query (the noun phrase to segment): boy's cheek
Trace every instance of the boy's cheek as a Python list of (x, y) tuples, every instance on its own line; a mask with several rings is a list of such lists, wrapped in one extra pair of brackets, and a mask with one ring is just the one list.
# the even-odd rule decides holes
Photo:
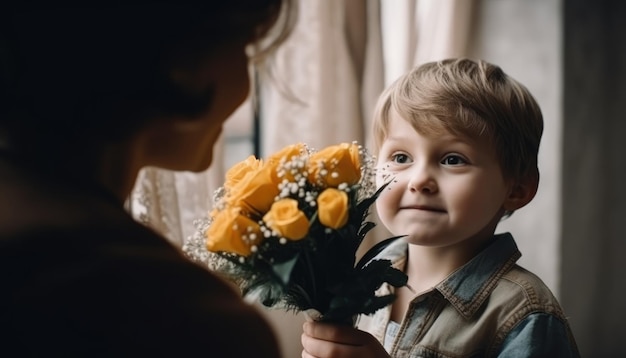
[(392, 208), (394, 205), (395, 200), (397, 196), (390, 190), (387, 188), (383, 190), (377, 199), (374, 203), (375, 207), (379, 214), (379, 215), (386, 216), (389, 212), (393, 211)]

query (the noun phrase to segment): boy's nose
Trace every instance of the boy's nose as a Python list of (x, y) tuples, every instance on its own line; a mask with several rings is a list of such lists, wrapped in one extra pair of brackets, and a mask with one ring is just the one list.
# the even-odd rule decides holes
[(427, 194), (431, 194), (437, 192), (438, 188), (437, 183), (435, 179), (427, 170), (422, 168), (423, 169), (417, 169), (413, 172), (411, 177), (408, 183), (408, 189), (412, 192), (419, 192)]

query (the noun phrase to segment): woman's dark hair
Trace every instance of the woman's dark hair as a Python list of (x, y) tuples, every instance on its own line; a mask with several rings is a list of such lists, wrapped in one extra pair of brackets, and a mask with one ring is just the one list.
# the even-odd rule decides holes
[(60, 1), (25, 1), (18, 5), (0, 5), (0, 140), (31, 144), (41, 148), (41, 144), (54, 146), (79, 138), (87, 140), (114, 140), (131, 134), (149, 118), (159, 115), (193, 116), (205, 110), (211, 103), (212, 93), (191, 93), (174, 84), (169, 75), (174, 67), (192, 68), (225, 44), (243, 40), (253, 43), (263, 37), (279, 22), (278, 39), (282, 39), (290, 29), (293, 7), (290, 1), (279, 0), (165, 1), (128, 1), (120, 2), (92, 1), (77, 5)]

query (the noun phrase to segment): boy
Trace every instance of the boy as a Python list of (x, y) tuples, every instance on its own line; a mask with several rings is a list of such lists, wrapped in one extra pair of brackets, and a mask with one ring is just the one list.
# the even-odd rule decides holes
[[(451, 59), (420, 66), (398, 80), (382, 94), (376, 111), (373, 130), (378, 157), (377, 185), (392, 182), (376, 202), (381, 222), (395, 235), (406, 235), (405, 240), (390, 245), (380, 256), (391, 260), (408, 274), (408, 286), (398, 289), (393, 305), (377, 312), (371, 317), (361, 317), (358, 327), (363, 330), (306, 322), (302, 338), (303, 357), (347, 356), (352, 357), (429, 356), (577, 357), (579, 353), (562, 309), (550, 291), (539, 278), (514, 263), (521, 257), (511, 234), (494, 235), (498, 222), (529, 203), (536, 193), (538, 185), (537, 155), (543, 128), (542, 115), (537, 103), (525, 87), (506, 75), (500, 68), (486, 62), (463, 59)], [(381, 293), (389, 292), (389, 287), (381, 287)]]

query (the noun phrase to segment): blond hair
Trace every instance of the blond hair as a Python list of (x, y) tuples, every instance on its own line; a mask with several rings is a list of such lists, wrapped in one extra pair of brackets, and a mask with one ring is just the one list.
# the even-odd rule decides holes
[(527, 88), (503, 72), (500, 67), (481, 60), (475, 61), (467, 59), (449, 59), (423, 64), (397, 80), (382, 93), (375, 110), (373, 125), (374, 143), (378, 152), (387, 135), (391, 108), (423, 135), (436, 135), (445, 131), (464, 136), (474, 140), (487, 140), (493, 147), (500, 163), (503, 175), (508, 178), (522, 179), (537, 174), (537, 158), (540, 141), (543, 130), (543, 118), (538, 104)]

